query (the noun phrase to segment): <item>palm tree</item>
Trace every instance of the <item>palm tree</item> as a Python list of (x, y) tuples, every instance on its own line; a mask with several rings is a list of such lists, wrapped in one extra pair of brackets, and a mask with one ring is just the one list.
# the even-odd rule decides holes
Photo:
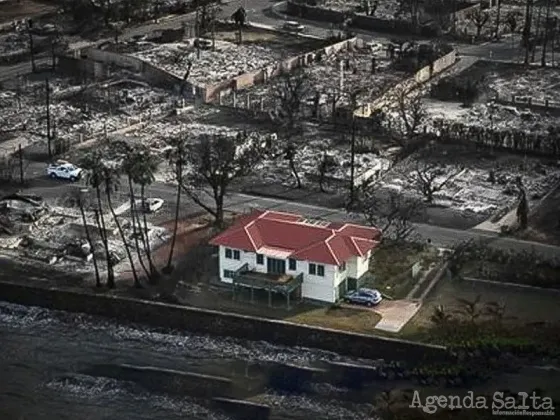
[(104, 164), (102, 173), (105, 193), (107, 199), (107, 203), (112, 216), (124, 245), (125, 250), (131, 266), (135, 287), (141, 287), (134, 262), (128, 243), (120, 222), (115, 212), (112, 200), (112, 196), (113, 192), (117, 191), (119, 186), (120, 168), (116, 165), (112, 165)]
[(446, 311), (443, 305), (439, 305), (434, 308), (434, 311), (431, 317), (431, 321), (438, 326), (444, 325), (445, 324), (451, 320), (452, 316), (448, 313)]
[(107, 285), (110, 289), (115, 287), (114, 273), (107, 235), (106, 227), (103, 212), (103, 208), (101, 198), (101, 189), (104, 183), (103, 176), (104, 168), (102, 162), (102, 154), (99, 150), (94, 150), (83, 157), (80, 161), (80, 166), (87, 171), (86, 184), (95, 189), (97, 202), (96, 219), (100, 228), (100, 235), (104, 246), (107, 263)]
[(94, 268), (96, 281), (96, 287), (100, 288), (102, 286), (101, 281), (97, 258), (95, 254), (94, 245), (89, 227), (86, 216), (85, 211), (85, 207), (84, 190), (76, 190), (76, 196), (75, 196), (81, 215), (87, 240), (90, 246)]
[(135, 173), (139, 170), (137, 167), (146, 146), (141, 145), (132, 148), (125, 144), (126, 150), (123, 160), (123, 170), (127, 176), (129, 191), (130, 203), (131, 219), (136, 251), (139, 262), (147, 278), (149, 278), (150, 274), (144, 262), (140, 248), (139, 234), (141, 235), (143, 244), (145, 244), (144, 237), (142, 234), (142, 227), (138, 215), (138, 210), (136, 206), (136, 202), (134, 193), (133, 180)]
[(179, 212), (180, 208), (181, 192), (182, 188), (181, 183), (181, 179), (183, 175), (183, 169), (186, 163), (186, 149), (185, 138), (179, 138), (171, 139), (169, 143), (172, 147), (167, 156), (169, 162), (175, 173), (175, 181), (177, 181), (176, 201), (175, 210), (175, 216), (173, 232), (171, 245), (168, 260), (165, 269), (166, 273), (171, 273), (173, 269), (172, 261), (175, 247), (178, 228)]
[[(148, 147), (144, 148), (138, 149), (138, 153), (134, 154), (134, 163), (131, 169), (130, 175), (134, 183), (140, 186), (140, 195), (141, 209), (143, 217), (143, 229), (140, 227), (141, 236), (148, 261), (150, 270), (149, 283), (153, 284), (157, 283), (157, 278), (158, 274), (152, 259), (148, 233), (148, 227), (146, 213), (144, 210), (145, 196), (145, 188), (153, 183), (155, 179), (154, 174), (157, 171), (158, 163), (155, 156), (150, 151)], [(138, 218), (139, 217), (138, 212), (136, 212)]]
[(481, 296), (479, 293), (474, 300), (470, 300), (461, 298), (456, 298), (457, 302), (461, 304), (462, 308), (458, 312), (468, 318), (471, 324), (475, 324), (477, 319), (482, 315), (481, 300)]

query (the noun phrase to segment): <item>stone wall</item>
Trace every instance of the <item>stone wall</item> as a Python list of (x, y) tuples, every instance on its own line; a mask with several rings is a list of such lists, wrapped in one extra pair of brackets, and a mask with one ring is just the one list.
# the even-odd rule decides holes
[(444, 347), (388, 338), (349, 333), (316, 327), (310, 327), (298, 324), (197, 308), (120, 297), (83, 291), (64, 290), (20, 283), (0, 282), (0, 295), (3, 300), (19, 304), (45, 307), (45, 308), (103, 316), (160, 327), (190, 331), (194, 333), (228, 336), (252, 340), (262, 340), (290, 346), (302, 346), (322, 349), (352, 356), (371, 359), (403, 360), (413, 363), (429, 360), (446, 360), (449, 354)]
[(456, 61), (456, 50), (452, 50), (452, 51), (436, 60), (432, 63), (420, 69), (410, 78), (399, 83), (390, 89), (372, 103), (365, 107), (363, 107), (356, 111), (357, 115), (364, 117), (371, 115), (371, 113), (379, 109), (397, 104), (397, 93), (404, 89), (407, 93), (408, 92), (414, 89), (420, 84), (424, 83), (453, 65)]

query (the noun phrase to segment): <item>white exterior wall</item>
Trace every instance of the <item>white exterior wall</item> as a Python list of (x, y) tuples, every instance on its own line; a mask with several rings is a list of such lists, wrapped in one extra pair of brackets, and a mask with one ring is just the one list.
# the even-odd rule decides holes
[(357, 266), (357, 258), (359, 257), (352, 257), (346, 262), (347, 268), (347, 272), (346, 270), (347, 277), (357, 278), (357, 271), (358, 273)]
[(315, 275), (309, 275), (309, 262), (298, 261), (298, 271), (303, 272), (304, 276), (302, 287), (302, 297), (334, 303), (335, 301), (335, 291), (334, 289), (335, 277), (337, 273), (337, 266), (319, 264), (324, 266), (325, 273), (324, 277)]
[(356, 274), (355, 278), (359, 278), (367, 272), (369, 268), (369, 263), (371, 255), (371, 251), (369, 251), (367, 255), (363, 258), (359, 257), (355, 257), (356, 261)]
[[(286, 259), (286, 273), (295, 276), (303, 272), (302, 297), (333, 303), (339, 298), (337, 291), (340, 284), (348, 277), (352, 277), (357, 278), (368, 270), (368, 259), (363, 262), (360, 258), (353, 257), (346, 262), (346, 270), (339, 273), (338, 266), (322, 264), (316, 264), (324, 266), (325, 273), (324, 277), (316, 275), (309, 275), (309, 262), (305, 261), (297, 261), (296, 266), (296, 270), (289, 270), (289, 261)], [(266, 255), (264, 255), (264, 264), (260, 265), (256, 264), (256, 253), (240, 250), (240, 260), (231, 259), (225, 258), (225, 251), (226, 247), (219, 246), (219, 272), (220, 280), (226, 283), (232, 284), (232, 279), (223, 277), (224, 270), (236, 271), (247, 262), (249, 270), (266, 273), (267, 271)], [(236, 249), (231, 248), (233, 252)]]
[[(228, 270), (235, 271), (240, 268), (243, 264), (247, 263), (249, 267), (249, 270), (253, 270), (261, 272), (266, 272), (266, 266), (258, 265), (256, 263), (256, 257), (254, 253), (241, 250), (239, 250), (240, 254), (240, 260), (231, 259), (225, 258), (225, 251), (226, 247), (219, 246), (219, 272), (220, 280), (226, 283), (231, 283), (234, 281), (230, 278), (226, 278), (223, 276), (224, 270)], [(235, 249), (229, 248), (233, 251)]]

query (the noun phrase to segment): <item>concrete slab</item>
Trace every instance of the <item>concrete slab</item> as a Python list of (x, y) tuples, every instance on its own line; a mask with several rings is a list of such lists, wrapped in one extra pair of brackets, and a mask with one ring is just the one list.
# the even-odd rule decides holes
[(372, 309), (377, 313), (382, 316), (382, 318), (375, 327), (375, 329), (395, 333), (399, 332), (410, 320), (418, 311), (422, 304), (419, 302), (408, 300), (393, 300), (395, 301), (384, 300), (379, 305)]

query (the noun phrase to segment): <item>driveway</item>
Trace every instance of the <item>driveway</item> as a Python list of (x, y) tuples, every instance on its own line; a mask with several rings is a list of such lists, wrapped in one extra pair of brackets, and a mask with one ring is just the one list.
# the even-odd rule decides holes
[(375, 329), (394, 333), (398, 333), (410, 320), (418, 311), (421, 307), (421, 303), (417, 301), (408, 300), (402, 299), (404, 300), (384, 300), (379, 305), (371, 309), (383, 317), (382, 318), (375, 327)]
[(421, 307), (421, 303), (419, 301), (402, 299), (400, 300), (384, 300), (374, 307), (370, 307), (345, 303), (342, 304), (343, 307), (367, 311), (371, 311), (378, 314), (383, 318), (373, 327), (376, 329), (393, 333), (398, 333), (410, 320), (418, 311)]

